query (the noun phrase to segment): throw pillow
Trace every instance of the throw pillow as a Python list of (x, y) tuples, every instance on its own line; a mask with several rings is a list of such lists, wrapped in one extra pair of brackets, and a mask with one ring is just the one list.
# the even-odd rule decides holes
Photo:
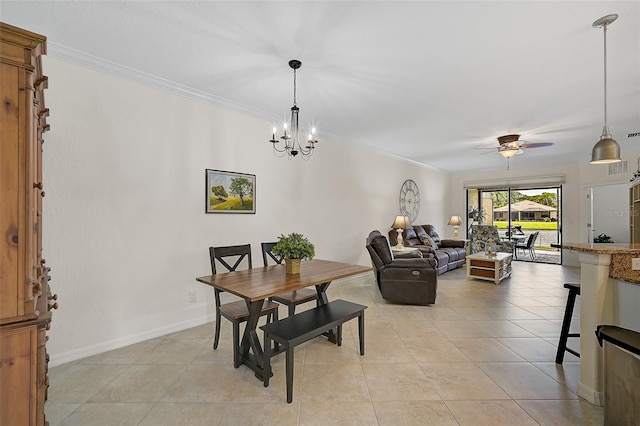
[(422, 241), (424, 245), (432, 247), (435, 251), (436, 250), (438, 249), (438, 245), (435, 241), (434, 243), (433, 239), (427, 234), (421, 236), (421, 241)]

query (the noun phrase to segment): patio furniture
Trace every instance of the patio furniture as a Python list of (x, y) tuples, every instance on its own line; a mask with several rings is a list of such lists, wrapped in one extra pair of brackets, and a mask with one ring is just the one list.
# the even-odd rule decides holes
[(535, 260), (535, 243), (539, 234), (539, 231), (536, 231), (529, 235), (526, 243), (516, 243), (514, 247), (515, 251), (514, 253), (517, 260), (518, 249), (522, 250), (524, 254), (528, 251), (531, 260)]

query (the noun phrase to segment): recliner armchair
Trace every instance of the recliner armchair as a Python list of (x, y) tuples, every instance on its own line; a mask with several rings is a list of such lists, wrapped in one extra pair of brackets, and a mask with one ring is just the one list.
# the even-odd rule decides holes
[(366, 241), (366, 247), (370, 255), (376, 278), (377, 284), (383, 298), (389, 302), (418, 305), (426, 305), (435, 303), (437, 287), (436, 259), (426, 259), (421, 257), (409, 258), (394, 258), (387, 238), (376, 230), (370, 233)]

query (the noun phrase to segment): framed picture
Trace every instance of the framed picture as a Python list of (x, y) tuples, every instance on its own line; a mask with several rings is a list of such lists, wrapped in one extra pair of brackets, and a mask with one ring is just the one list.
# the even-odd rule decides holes
[(255, 214), (255, 201), (256, 179), (256, 175), (216, 170), (206, 169), (206, 199), (205, 213), (238, 213)]

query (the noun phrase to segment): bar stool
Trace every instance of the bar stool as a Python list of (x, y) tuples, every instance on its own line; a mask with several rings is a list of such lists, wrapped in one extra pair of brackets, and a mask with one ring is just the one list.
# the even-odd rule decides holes
[(580, 333), (569, 333), (570, 326), (576, 298), (577, 295), (580, 295), (580, 284), (569, 283), (565, 283), (563, 288), (567, 288), (569, 292), (560, 336), (555, 363), (562, 365), (565, 351), (570, 353), (580, 358), (580, 354), (576, 351), (567, 347), (567, 339), (570, 337), (580, 337)]

